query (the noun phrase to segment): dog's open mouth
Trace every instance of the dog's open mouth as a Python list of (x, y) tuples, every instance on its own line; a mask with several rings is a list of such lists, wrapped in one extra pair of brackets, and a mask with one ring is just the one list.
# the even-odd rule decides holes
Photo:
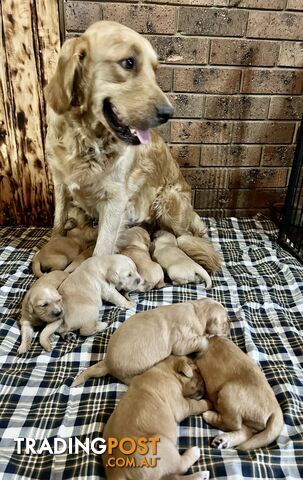
[(138, 129), (126, 124), (119, 118), (119, 114), (116, 108), (113, 106), (108, 98), (105, 98), (103, 105), (103, 113), (110, 127), (120, 139), (127, 143), (132, 145), (147, 144), (150, 139), (150, 131)]

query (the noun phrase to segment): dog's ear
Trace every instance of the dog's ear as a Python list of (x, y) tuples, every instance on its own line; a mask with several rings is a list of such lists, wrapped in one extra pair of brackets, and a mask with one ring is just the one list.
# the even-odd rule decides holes
[(21, 313), (21, 317), (20, 322), (23, 321), (30, 321), (32, 315), (34, 311), (33, 306), (33, 304), (30, 297), (30, 291), (28, 291), (25, 295), (22, 302)]
[(192, 378), (193, 376), (193, 369), (191, 365), (187, 359), (182, 358), (178, 360), (177, 365), (176, 371), (181, 374), (188, 378)]
[(107, 282), (112, 283), (116, 285), (119, 281), (119, 276), (117, 271), (112, 267), (110, 267), (107, 271), (105, 277)]
[(45, 89), (45, 94), (47, 102), (54, 111), (59, 114), (63, 114), (72, 107), (78, 107), (82, 105), (84, 100), (84, 75), (88, 54), (88, 42), (86, 38), (82, 36), (68, 40), (64, 43), (59, 56), (58, 64), (54, 75)]
[(72, 217), (69, 217), (64, 226), (64, 230), (67, 231), (74, 229), (77, 225), (78, 227), (78, 223), (76, 219)]

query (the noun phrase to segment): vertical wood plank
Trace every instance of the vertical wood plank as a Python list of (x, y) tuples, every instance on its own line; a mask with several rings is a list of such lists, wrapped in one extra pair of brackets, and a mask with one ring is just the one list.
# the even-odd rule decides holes
[(0, 190), (1, 205), (0, 210), (0, 224), (52, 225), (52, 186), (45, 158), (46, 108), (43, 89), (54, 70), (59, 48), (59, 28), (57, 0), (1, 0), (1, 39), (0, 72)]

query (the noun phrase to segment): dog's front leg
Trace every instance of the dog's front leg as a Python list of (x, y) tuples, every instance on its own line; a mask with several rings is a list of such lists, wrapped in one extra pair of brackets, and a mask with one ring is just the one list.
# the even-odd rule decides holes
[(125, 210), (127, 203), (127, 193), (122, 191), (116, 193), (114, 197), (107, 201), (103, 201), (98, 208), (99, 218), (98, 236), (94, 252), (94, 256), (110, 255), (114, 253), (120, 230), (124, 222)]
[(64, 235), (64, 226), (67, 220), (68, 214), (68, 206), (69, 200), (66, 185), (59, 183), (55, 183), (54, 187), (55, 199), (55, 208), (54, 223), (52, 232), (52, 236), (60, 235)]
[(104, 300), (108, 301), (113, 304), (122, 308), (130, 308), (134, 306), (134, 303), (131, 301), (129, 301), (122, 295), (113, 287), (111, 287), (102, 292), (102, 296)]

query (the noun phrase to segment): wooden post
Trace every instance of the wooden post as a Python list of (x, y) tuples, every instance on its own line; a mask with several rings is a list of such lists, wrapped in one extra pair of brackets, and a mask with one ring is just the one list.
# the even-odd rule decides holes
[(46, 107), (43, 89), (54, 71), (60, 46), (58, 10), (57, 0), (1, 0), (0, 6), (1, 24), (0, 81), (0, 225), (52, 225), (53, 189), (45, 157)]

